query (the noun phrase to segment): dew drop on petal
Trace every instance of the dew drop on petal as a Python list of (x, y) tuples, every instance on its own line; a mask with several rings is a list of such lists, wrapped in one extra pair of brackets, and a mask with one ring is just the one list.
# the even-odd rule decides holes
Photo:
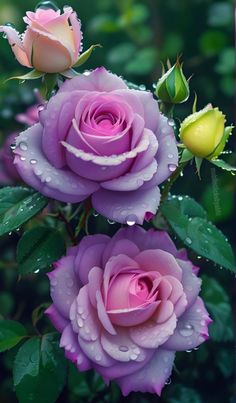
[(119, 350), (122, 352), (126, 352), (130, 349), (126, 346), (122, 345), (120, 347), (119, 345)]
[(27, 151), (28, 147), (27, 143), (26, 143), (22, 141), (23, 142), (20, 142), (19, 146), (22, 151)]
[(107, 222), (111, 225), (115, 224), (115, 221), (114, 221), (110, 219), (108, 219)]
[(30, 162), (30, 164), (34, 165), (37, 164), (37, 160), (35, 159), (31, 159)]
[(188, 337), (192, 336), (192, 335), (194, 331), (194, 327), (190, 324), (185, 324), (182, 328), (181, 326), (181, 330), (180, 328), (179, 331), (180, 335), (184, 337)]
[(174, 164), (170, 164), (169, 163), (168, 168), (171, 172), (174, 172), (176, 170), (177, 166)]
[(165, 385), (167, 385), (171, 384), (171, 378), (169, 378), (165, 381)]
[(131, 214), (126, 217), (126, 222), (128, 226), (132, 226), (136, 224), (137, 218), (137, 216), (133, 214)]

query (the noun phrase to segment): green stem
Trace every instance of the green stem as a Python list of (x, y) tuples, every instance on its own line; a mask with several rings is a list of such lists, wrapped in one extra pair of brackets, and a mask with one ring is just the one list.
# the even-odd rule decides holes
[(168, 118), (173, 118), (174, 108), (175, 105), (169, 103), (161, 102), (160, 107), (161, 112)]
[(181, 164), (180, 164), (171, 176), (165, 185), (163, 191), (162, 190), (161, 203), (162, 203), (165, 201), (168, 196), (173, 185), (178, 178), (181, 174), (184, 168), (187, 164), (189, 162), (185, 162)]

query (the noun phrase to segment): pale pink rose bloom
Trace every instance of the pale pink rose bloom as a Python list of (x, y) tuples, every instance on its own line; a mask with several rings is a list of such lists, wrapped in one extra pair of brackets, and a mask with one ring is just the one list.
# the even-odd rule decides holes
[(81, 25), (76, 14), (71, 7), (64, 7), (64, 13), (60, 14), (60, 10), (56, 11), (49, 9), (37, 9), (36, 12), (27, 12), (24, 20), (27, 25), (26, 32), (21, 36), (12, 26), (0, 26), (0, 32), (4, 32), (19, 63), (30, 68), (34, 67), (36, 70), (47, 73), (53, 73), (62, 72), (73, 66), (77, 61), (81, 45)]

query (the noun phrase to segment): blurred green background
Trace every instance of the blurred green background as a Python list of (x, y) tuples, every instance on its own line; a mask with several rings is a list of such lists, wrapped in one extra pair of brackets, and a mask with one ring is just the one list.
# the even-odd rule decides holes
[[(161, 74), (161, 62), (166, 63), (168, 57), (173, 64), (177, 55), (182, 55), (186, 77), (190, 77), (191, 96), (189, 102), (176, 108), (176, 119), (181, 119), (191, 113), (194, 91), (198, 94), (198, 109), (209, 103), (219, 107), (226, 115), (228, 124), (234, 123), (234, 113), (233, 98), (235, 89), (234, 74), (235, 70), (234, 25), (234, 1), (192, 0), (70, 0), (68, 2), (78, 13), (84, 33), (84, 49), (95, 43), (101, 43), (104, 48), (96, 49), (85, 68), (91, 68), (102, 65), (131, 81), (152, 90), (155, 83)], [(110, 401), (181, 403), (230, 403), (234, 401), (234, 343), (232, 310), (233, 300), (233, 276), (201, 259), (201, 273), (217, 279), (218, 283), (207, 280), (203, 293), (217, 307), (214, 318), (216, 322), (211, 341), (190, 354), (184, 353), (178, 354), (177, 361), (171, 384), (166, 389), (161, 400), (155, 396), (134, 394), (122, 400), (116, 389), (111, 389), (108, 395), (105, 394), (103, 384), (89, 373), (86, 381), (71, 370), (69, 385), (59, 402)], [(208, 212), (209, 218), (218, 225), (235, 246), (235, 177), (212, 167), (206, 161), (203, 166), (201, 181), (196, 177), (194, 167), (189, 167), (184, 176), (176, 183), (175, 192), (179, 194), (190, 194), (203, 204)], [(22, 73), (27, 70), (18, 65), (6, 40), (0, 37), (0, 142), (13, 130), (23, 128), (14, 121), (15, 114), (24, 110), (29, 105), (35, 102), (34, 87), (37, 83), (20, 85), (15, 81), (4, 83), (4, 80), (17, 72)], [(23, 280), (16, 286), (17, 277), (14, 270), (3, 271), (0, 264), (0, 313), (5, 317), (26, 318), (21, 314), (29, 303), (31, 311), (41, 302), (48, 300), (44, 275), (36, 281)], [(0, 24), (12, 22), (21, 33), (24, 29), (22, 18), (27, 10), (33, 10), (38, 2), (31, 0), (0, 0)], [(12, 389), (10, 371), (14, 354), (14, 350), (1, 361), (0, 373), (3, 379), (0, 388), (0, 403), (16, 402)], [(14, 258), (14, 251), (18, 235), (16, 234), (9, 240), (0, 241), (0, 249), (5, 260)], [(235, 165), (235, 153), (222, 156), (231, 163)], [(234, 135), (228, 148), (235, 149)], [(64, 6), (63, 0), (57, 0), (58, 7)], [(109, 226), (104, 230), (111, 232)], [(220, 203), (220, 209), (215, 207)]]

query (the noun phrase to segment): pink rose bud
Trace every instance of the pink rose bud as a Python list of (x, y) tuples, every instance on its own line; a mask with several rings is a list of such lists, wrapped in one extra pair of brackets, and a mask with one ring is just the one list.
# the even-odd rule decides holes
[(65, 71), (74, 65), (77, 61), (81, 45), (81, 26), (76, 14), (71, 7), (64, 7), (63, 14), (58, 10), (39, 8), (34, 12), (29, 11), (24, 18), (27, 27), (25, 32), (22, 37), (12, 26), (0, 26), (0, 32), (4, 33), (8, 40), (16, 57), (20, 64), (29, 68), (34, 67), (36, 70), (47, 73), (56, 73)]

